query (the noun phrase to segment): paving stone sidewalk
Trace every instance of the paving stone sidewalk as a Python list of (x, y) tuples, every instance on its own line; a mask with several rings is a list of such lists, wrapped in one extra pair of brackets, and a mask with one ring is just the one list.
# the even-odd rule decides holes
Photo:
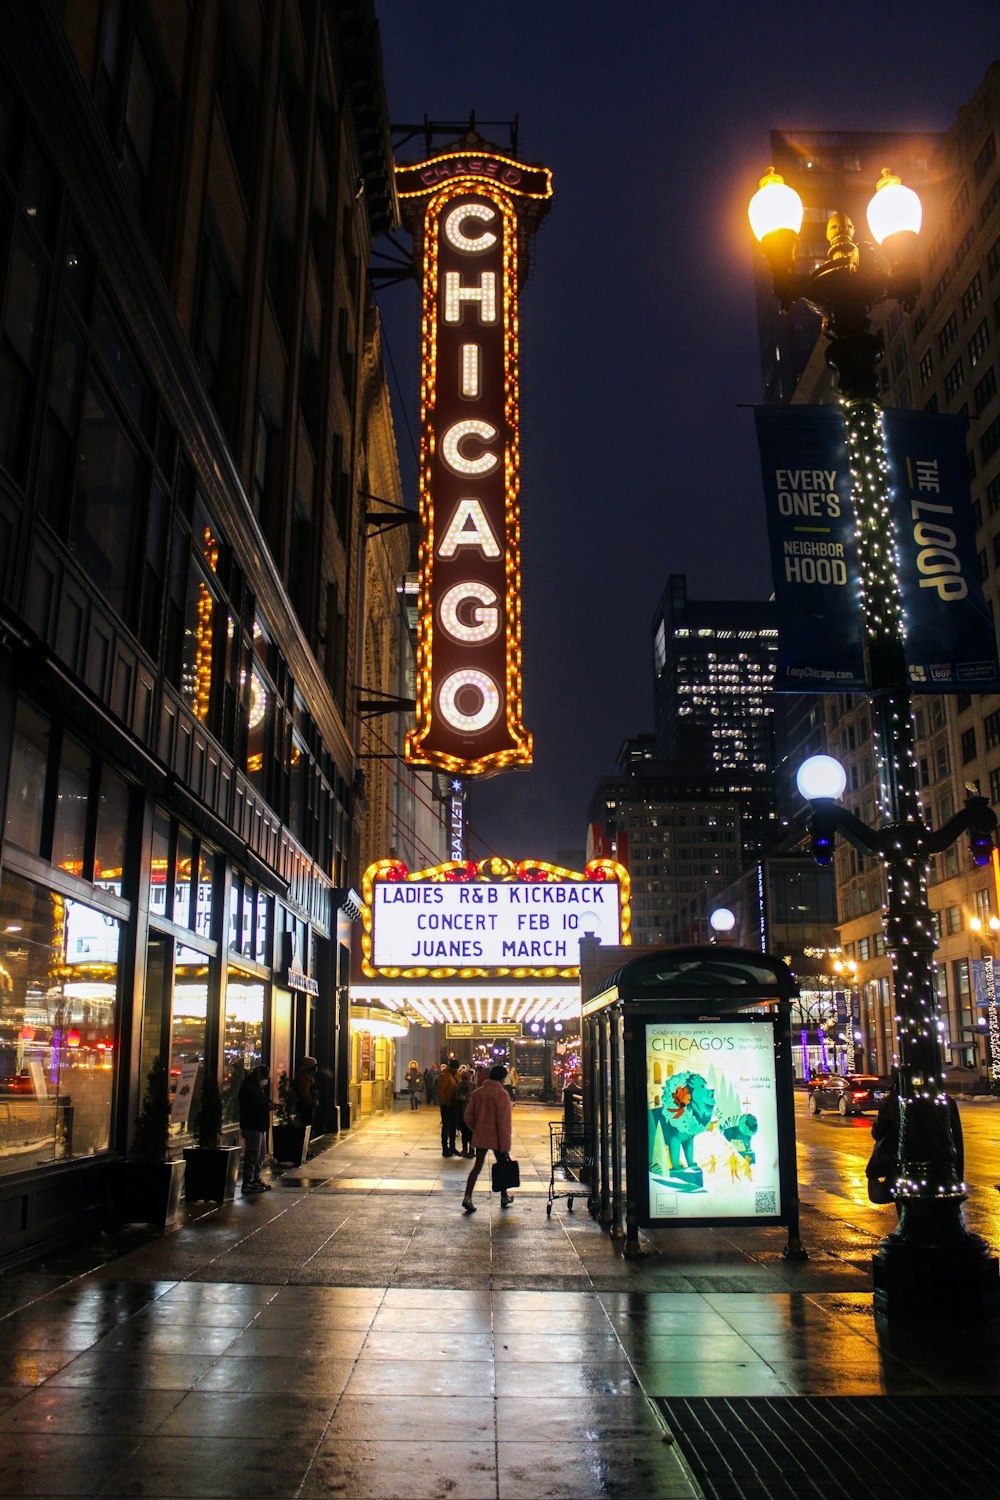
[(516, 1109), (514, 1153), (521, 1162), (522, 1187), (506, 1213), (481, 1177), (475, 1216), (460, 1211), (467, 1161), (440, 1155), (437, 1111), (406, 1108), (354, 1130), (300, 1170), (276, 1177), (274, 1191), (219, 1207), (196, 1206), (180, 1229), (163, 1236), (132, 1230), (0, 1278), (0, 1495), (318, 1496), (472, 1500), (699, 1495), (681, 1444), (667, 1444), (658, 1398), (828, 1396), (927, 1397), (1000, 1393), (998, 1337), (982, 1330), (898, 1330), (881, 1338), (872, 1318), (867, 1261), (883, 1222), (833, 1223), (829, 1201), (806, 1207), (803, 1229), (813, 1254), (804, 1266), (782, 1262), (783, 1231), (687, 1231), (647, 1236), (645, 1259), (625, 1262), (578, 1197), (571, 1214), (562, 1198), (547, 1217), (549, 1110)]

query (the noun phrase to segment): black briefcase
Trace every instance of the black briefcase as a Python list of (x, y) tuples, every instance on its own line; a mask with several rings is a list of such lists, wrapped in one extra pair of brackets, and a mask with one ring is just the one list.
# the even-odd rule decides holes
[(519, 1163), (515, 1160), (510, 1158), (501, 1158), (494, 1161), (492, 1168), (492, 1189), (496, 1192), (504, 1192), (520, 1185)]

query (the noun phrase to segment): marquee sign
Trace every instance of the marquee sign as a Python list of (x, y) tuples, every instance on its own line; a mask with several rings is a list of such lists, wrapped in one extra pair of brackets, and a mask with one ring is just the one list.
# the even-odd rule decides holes
[(552, 196), (548, 169), (526, 167), (491, 151), (448, 151), (417, 165), (397, 168), (397, 188), (423, 274), (420, 505), (421, 527), (416, 726), (407, 736), (406, 760), (462, 776), (480, 776), (532, 761), (532, 738), (522, 726), (519, 525), (518, 296), (528, 235)]
[(495, 857), (479, 862), (451, 862), (412, 873), (399, 861), (383, 859), (366, 870), (362, 888), (362, 968), (365, 975), (391, 978), (500, 977), (576, 978), (579, 974), (579, 939), (589, 932), (606, 945), (630, 944), (629, 872), (612, 860), (594, 860), (580, 873), (538, 861), (513, 862)]

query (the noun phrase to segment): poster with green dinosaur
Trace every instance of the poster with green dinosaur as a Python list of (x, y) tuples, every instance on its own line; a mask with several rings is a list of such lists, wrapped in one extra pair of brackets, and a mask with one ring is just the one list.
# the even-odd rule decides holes
[(721, 1021), (705, 1024), (679, 1021), (646, 1023), (645, 1038), (649, 1203), (651, 1220), (753, 1218), (772, 1220), (781, 1214), (774, 1033), (770, 1025), (747, 1021)]

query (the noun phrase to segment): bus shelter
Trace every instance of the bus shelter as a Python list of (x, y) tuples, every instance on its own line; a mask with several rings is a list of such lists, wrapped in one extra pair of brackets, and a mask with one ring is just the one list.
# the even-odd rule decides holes
[(584, 1126), (591, 1164), (590, 1210), (620, 1238), (627, 1256), (639, 1254), (639, 1228), (762, 1224), (788, 1226), (787, 1257), (806, 1258), (800, 1241), (789, 1004), (798, 993), (793, 974), (781, 960), (759, 952), (709, 945), (652, 950), (633, 958), (592, 989), (583, 999)]

